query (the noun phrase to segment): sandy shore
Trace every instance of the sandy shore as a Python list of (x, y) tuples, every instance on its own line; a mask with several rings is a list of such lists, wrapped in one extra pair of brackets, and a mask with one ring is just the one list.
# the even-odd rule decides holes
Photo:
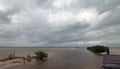
[(4, 68), (16, 65), (21, 64), (25, 63), (24, 62), (22, 59), (18, 58), (15, 59), (3, 61), (0, 61), (0, 69), (4, 69)]
[[(120, 49), (119, 48), (117, 49), (118, 48), (113, 49), (115, 48), (110, 48), (110, 54), (113, 55), (120, 55)], [(104, 55), (105, 54), (107, 53), (100, 53)]]
[[(116, 49), (113, 48), (110, 48), (110, 55), (120, 55), (120, 49), (118, 48), (119, 49), (114, 48)], [(100, 53), (103, 55), (107, 54), (106, 53), (105, 51), (104, 53)]]
[[(9, 67), (21, 64), (24, 64), (24, 61), (22, 58), (14, 58), (16, 59), (9, 60), (5, 59), (7, 60), (1, 60), (0, 63), (0, 69), (9, 68)], [(48, 58), (52, 57), (54, 53), (49, 53)], [(35, 58), (33, 57), (32, 56), (31, 61), (35, 61)], [(26, 60), (25, 60), (26, 63), (28, 61)]]
[(110, 50), (110, 54), (113, 55), (120, 55), (120, 48), (116, 49), (118, 48), (113, 49), (115, 48), (111, 48)]

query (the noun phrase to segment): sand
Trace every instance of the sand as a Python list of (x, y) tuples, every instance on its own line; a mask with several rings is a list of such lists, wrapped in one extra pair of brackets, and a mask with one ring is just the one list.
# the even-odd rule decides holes
[[(120, 55), (120, 48), (116, 49), (118, 48), (110, 48), (110, 55)], [(107, 54), (106, 53), (105, 51), (104, 53), (100, 53), (103, 55)]]
[(120, 48), (111, 48), (110, 50), (110, 54), (113, 55), (120, 55)]
[(21, 64), (23, 64), (24, 63), (22, 59), (17, 59), (19, 58), (15, 59), (3, 61), (0, 61), (0, 69), (4, 69), (4, 68), (16, 65)]
[[(0, 61), (0, 69), (9, 68), (9, 67), (21, 64), (24, 64), (24, 60), (21, 58), (18, 58), (10, 60)], [(54, 53), (49, 53), (48, 57), (51, 58), (49, 57), (53, 56)], [(32, 57), (32, 61), (35, 61), (34, 57), (33, 59)], [(25, 62), (27, 62), (26, 60)]]

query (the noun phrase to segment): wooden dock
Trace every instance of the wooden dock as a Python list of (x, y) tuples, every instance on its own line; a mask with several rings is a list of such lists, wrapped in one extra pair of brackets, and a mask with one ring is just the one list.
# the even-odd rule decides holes
[(120, 69), (120, 55), (104, 55), (103, 62), (103, 68), (106, 69)]

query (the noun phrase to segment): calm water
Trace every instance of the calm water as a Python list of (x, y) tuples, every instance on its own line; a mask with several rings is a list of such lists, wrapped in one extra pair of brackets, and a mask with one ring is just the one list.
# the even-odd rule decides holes
[(102, 62), (102, 58), (103, 56), (95, 54), (94, 54), (90, 52), (84, 48), (0, 48), (0, 59), (2, 59), (6, 57), (10, 54), (14, 52), (14, 51), (16, 52), (16, 56), (25, 56), (29, 54), (30, 55), (34, 55), (34, 52), (40, 50), (42, 50), (48, 53), (49, 53), (48, 60), (44, 62), (34, 61), (19, 65), (7, 68), (5, 69), (103, 69), (101, 68)]

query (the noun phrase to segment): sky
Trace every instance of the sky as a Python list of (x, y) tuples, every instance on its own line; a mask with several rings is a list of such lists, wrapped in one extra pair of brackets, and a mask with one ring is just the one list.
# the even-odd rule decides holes
[(95, 45), (103, 45), (111, 47), (120, 47), (120, 0), (0, 0), (0, 46), (5, 47), (27, 47), (25, 46), (34, 47), (77, 47), (75, 46), (83, 47)]

